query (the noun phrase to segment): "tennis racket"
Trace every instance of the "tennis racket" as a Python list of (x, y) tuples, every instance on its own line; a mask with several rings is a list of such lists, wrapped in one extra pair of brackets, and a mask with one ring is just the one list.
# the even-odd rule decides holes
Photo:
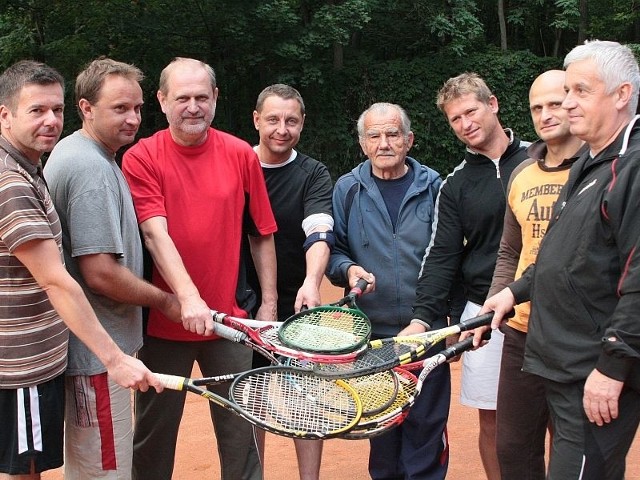
[(407, 370), (400, 368), (396, 368), (391, 371), (398, 380), (399, 387), (396, 395), (391, 403), (383, 410), (368, 415), (364, 413), (357, 425), (347, 432), (340, 434), (340, 438), (349, 439), (365, 439), (372, 438), (385, 432), (401, 424), (409, 413), (415, 394), (417, 383), (417, 379), (415, 375)]
[[(232, 412), (258, 427), (275, 434), (294, 438), (315, 439), (325, 439), (334, 437), (351, 429), (357, 424), (362, 414), (362, 404), (354, 389), (345, 382), (340, 380), (333, 381), (315, 376), (310, 372), (282, 366), (271, 366), (240, 373), (206, 378), (194, 379), (172, 375), (156, 374), (162, 385), (168, 389), (192, 392), (204, 397), (215, 404)], [(231, 381), (228, 399), (218, 395), (201, 386)]]
[[(395, 401), (401, 387), (398, 376), (392, 370), (387, 370), (367, 375), (346, 379), (344, 380), (354, 389), (361, 400), (363, 407), (362, 418), (375, 415), (388, 409)], [(297, 359), (287, 358), (284, 364), (287, 366), (297, 368), (304, 368), (304, 363)]]
[[(468, 350), (473, 349), (473, 336), (471, 336), (446, 348), (437, 354), (430, 357), (420, 362), (415, 362), (415, 364), (405, 366), (404, 368), (416, 369), (421, 368), (420, 374), (418, 376), (418, 382), (416, 388), (416, 398), (420, 393), (424, 382), (428, 375), (437, 367)], [(490, 340), (491, 336), (491, 330), (484, 332), (482, 338), (484, 340)]]
[[(371, 438), (387, 431), (401, 424), (407, 416), (411, 408), (420, 394), (425, 381), (429, 374), (439, 366), (458, 355), (473, 348), (473, 336), (454, 344), (435, 355), (424, 360), (395, 368), (394, 371), (402, 380), (396, 399), (387, 410), (371, 416), (363, 416), (354, 428), (340, 435), (341, 438), (350, 439), (356, 439)], [(483, 334), (483, 340), (489, 340), (492, 332), (488, 331)], [(410, 371), (422, 369), (417, 378)]]
[(214, 317), (213, 333), (223, 338), (243, 345), (252, 349), (266, 358), (274, 365), (282, 362), (279, 356), (309, 361), (316, 363), (338, 363), (351, 361), (367, 348), (366, 343), (354, 352), (339, 354), (326, 354), (299, 350), (282, 345), (278, 336), (278, 332), (283, 322), (263, 322), (255, 320), (240, 319), (229, 316), (223, 313), (215, 312)]
[(293, 349), (324, 354), (336, 354), (354, 352), (365, 346), (370, 337), (371, 331), (371, 323), (364, 313), (357, 308), (356, 300), (366, 288), (369, 282), (361, 278), (345, 297), (333, 303), (304, 310), (288, 318), (278, 331), (278, 337), (283, 345)]
[(351, 362), (335, 363), (326, 363), (301, 364), (321, 376), (339, 378), (350, 378), (386, 370), (402, 365), (417, 361), (426, 353), (429, 348), (448, 337), (482, 326), (489, 325), (493, 317), (493, 312), (466, 320), (454, 325), (416, 335), (392, 337), (370, 341), (366, 350)]

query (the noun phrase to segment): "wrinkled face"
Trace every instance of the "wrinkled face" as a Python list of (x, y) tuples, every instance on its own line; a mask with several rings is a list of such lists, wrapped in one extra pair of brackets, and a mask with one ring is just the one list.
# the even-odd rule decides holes
[(260, 141), (260, 145), (265, 147), (276, 156), (280, 156), (284, 157), (289, 155), (291, 151), (299, 141), (305, 118), (301, 110), (301, 106), (297, 100), (293, 99), (285, 99), (275, 95), (271, 95), (265, 99), (262, 108), (260, 112), (254, 111), (253, 116), (255, 127), (259, 134)]
[(397, 111), (390, 109), (384, 112), (372, 111), (367, 114), (364, 120), (364, 138), (360, 138), (360, 145), (365, 155), (371, 160), (373, 174), (380, 178), (395, 178), (401, 176), (405, 173), (405, 160), (412, 145), (414, 137), (412, 132), (404, 133), (402, 129), (401, 117)]
[(598, 151), (600, 147), (606, 145), (617, 129), (615, 112), (617, 111), (616, 104), (618, 100), (618, 90), (606, 94), (606, 87), (598, 72), (595, 62), (590, 59), (571, 63), (566, 70), (565, 89), (567, 93), (562, 105), (567, 110), (572, 134), (587, 142), (593, 151)]
[(564, 142), (567, 138), (571, 136), (569, 119), (567, 111), (561, 107), (566, 95), (564, 88), (564, 73), (559, 71), (546, 77), (541, 77), (535, 81), (530, 90), (529, 98), (531, 115), (534, 127), (538, 137), (548, 144), (552, 144), (558, 142)]
[(499, 109), (497, 99), (493, 96), (491, 96), (488, 103), (484, 103), (476, 98), (475, 94), (470, 93), (461, 96), (447, 103), (443, 108), (445, 114), (451, 127), (459, 140), (473, 150), (482, 153), (490, 148), (497, 132), (501, 132), (500, 126), (497, 115)]
[(158, 97), (162, 110), (166, 115), (173, 138), (179, 143), (190, 145), (201, 143), (206, 139), (206, 133), (214, 118), (218, 89), (213, 89), (210, 79), (205, 69), (200, 66), (183, 63), (175, 66), (168, 79), (167, 86), (167, 94), (158, 91)]
[(81, 99), (79, 104), (84, 116), (84, 124), (91, 135), (113, 153), (123, 146), (133, 142), (141, 121), (141, 110), (143, 102), (142, 89), (136, 81), (119, 75), (109, 75), (105, 79), (100, 91), (98, 100), (95, 104), (91, 104), (85, 99)]
[(51, 151), (60, 137), (63, 128), (64, 96), (62, 86), (58, 84), (41, 85), (29, 84), (23, 87), (18, 97), (17, 105), (13, 112), (5, 105), (0, 106), (0, 120), (2, 127), (2, 133), (12, 145), (20, 151), (33, 163), (37, 163), (42, 153)]

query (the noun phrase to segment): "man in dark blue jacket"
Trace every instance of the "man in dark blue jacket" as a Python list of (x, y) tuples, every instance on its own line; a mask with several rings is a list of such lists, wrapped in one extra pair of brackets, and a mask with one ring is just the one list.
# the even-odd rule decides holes
[(497, 327), (506, 312), (516, 304), (530, 299), (532, 307), (523, 370), (542, 377), (554, 427), (548, 479), (555, 480), (572, 478), (618, 480), (624, 479), (625, 459), (640, 422), (640, 321), (638, 315), (640, 303), (640, 127), (636, 113), (640, 83), (640, 70), (631, 50), (615, 42), (592, 41), (574, 48), (565, 59), (567, 96), (563, 104), (569, 115), (571, 133), (586, 141), (591, 150), (576, 161), (554, 209), (553, 216), (534, 265), (530, 266), (519, 280), (486, 301), (483, 309), (496, 311), (492, 327)]
[[(372, 321), (373, 337), (385, 337), (395, 335), (409, 324), (422, 253), (430, 237), (436, 195), (441, 181), (438, 173), (407, 156), (414, 138), (406, 112), (396, 104), (375, 103), (360, 116), (357, 124), (360, 144), (367, 159), (337, 181), (333, 196), (334, 229), (336, 244), (331, 254), (327, 272), (329, 279), (336, 285), (353, 287), (360, 277), (372, 282), (358, 304)], [(444, 480), (448, 466), (448, 448), (446, 429), (450, 400), (450, 374), (448, 365), (443, 365), (429, 375), (421, 394), (402, 425), (370, 441), (369, 473), (373, 479)], [(446, 317), (442, 315), (438, 326), (444, 326)]]

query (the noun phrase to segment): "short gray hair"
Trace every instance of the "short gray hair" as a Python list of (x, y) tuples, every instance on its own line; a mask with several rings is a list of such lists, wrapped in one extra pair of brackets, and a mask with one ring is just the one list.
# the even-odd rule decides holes
[(213, 68), (204, 62), (195, 59), (182, 57), (176, 57), (162, 70), (159, 81), (159, 91), (166, 95), (168, 92), (168, 83), (171, 72), (182, 63), (193, 63), (198, 65), (204, 69), (208, 75), (212, 86), (212, 90), (215, 90), (216, 86), (216, 76)]
[(386, 113), (390, 110), (396, 111), (400, 116), (402, 134), (406, 137), (411, 132), (411, 122), (405, 110), (400, 105), (383, 102), (379, 102), (373, 104), (361, 114), (357, 122), (357, 129), (359, 138), (365, 138), (365, 133), (364, 129), (365, 117), (370, 113)]
[(266, 99), (271, 96), (277, 96), (283, 99), (288, 100), (292, 99), (297, 101), (301, 108), (302, 115), (305, 115), (305, 106), (301, 94), (294, 88), (285, 84), (273, 84), (262, 90), (257, 99), (255, 110), (261, 112)]
[(632, 95), (627, 109), (631, 115), (635, 114), (638, 102), (638, 95), (640, 88), (640, 72), (637, 60), (630, 48), (617, 42), (593, 40), (573, 48), (566, 56), (564, 60), (564, 68), (575, 62), (586, 60), (593, 60), (597, 67), (599, 75), (605, 85), (606, 94), (610, 94), (623, 83), (629, 82), (632, 86)]

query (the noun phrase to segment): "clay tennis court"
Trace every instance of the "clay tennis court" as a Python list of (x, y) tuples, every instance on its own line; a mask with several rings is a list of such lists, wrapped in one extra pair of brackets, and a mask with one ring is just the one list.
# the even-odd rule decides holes
[[(193, 394), (188, 394), (179, 434), (173, 480), (199, 480), (221, 478), (214, 434), (209, 417), (207, 401)], [(453, 363), (452, 368), (452, 398), (449, 422), (450, 461), (447, 480), (485, 480), (477, 446), (478, 423), (476, 410), (459, 405), (459, 390), (460, 363)], [(368, 480), (367, 464), (369, 448), (368, 441), (332, 439), (325, 441), (321, 472), (321, 480)], [(297, 464), (292, 439), (267, 434), (265, 480), (281, 480), (297, 478)], [(637, 435), (627, 459), (626, 480), (640, 480), (640, 435)], [(329, 302), (342, 296), (341, 290), (331, 286), (325, 278), (322, 295), (323, 301)], [(63, 480), (62, 468), (42, 474), (44, 480)], [(152, 471), (148, 480), (154, 479)], [(199, 375), (196, 369), (194, 376)]]

